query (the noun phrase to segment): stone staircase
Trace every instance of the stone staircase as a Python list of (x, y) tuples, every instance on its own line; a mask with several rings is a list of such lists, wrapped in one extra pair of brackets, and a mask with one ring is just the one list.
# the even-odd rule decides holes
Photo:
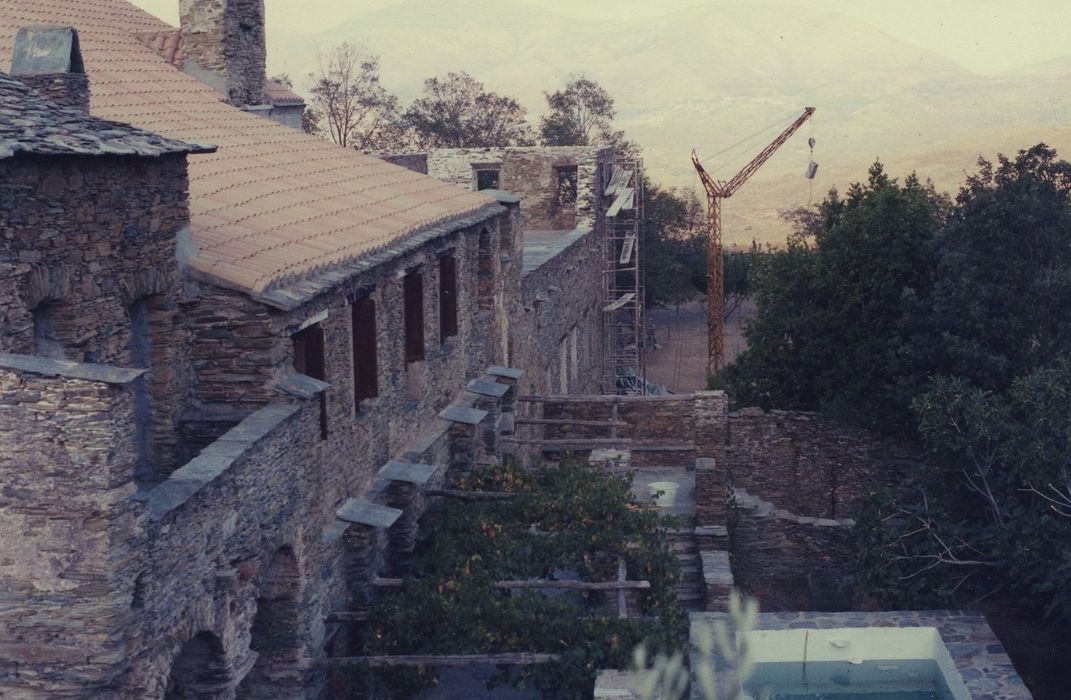
[(704, 610), (704, 585), (699, 554), (694, 534), (694, 517), (679, 527), (668, 531), (670, 546), (679, 558), (681, 567), (681, 580), (676, 586), (677, 597), (684, 611), (690, 613)]

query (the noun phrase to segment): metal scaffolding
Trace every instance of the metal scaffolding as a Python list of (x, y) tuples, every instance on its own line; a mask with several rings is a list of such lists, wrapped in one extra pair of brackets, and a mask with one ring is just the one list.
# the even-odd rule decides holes
[(604, 250), (605, 303), (603, 309), (605, 372), (603, 379), (603, 392), (607, 394), (646, 394), (644, 351), (645, 338), (643, 277), (641, 264), (644, 181), (642, 160), (617, 160), (605, 165), (602, 177), (603, 188), (600, 199), (601, 221), (604, 228), (603, 244)]

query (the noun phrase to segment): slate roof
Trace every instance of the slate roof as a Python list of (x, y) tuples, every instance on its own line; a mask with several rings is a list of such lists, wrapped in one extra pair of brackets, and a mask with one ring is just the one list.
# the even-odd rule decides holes
[(89, 155), (158, 156), (167, 154), (211, 152), (214, 148), (168, 138), (123, 124), (86, 116), (75, 108), (60, 106), (8, 75), (0, 73), (0, 159), (10, 158), (19, 153), (39, 155)]
[(218, 145), (218, 152), (190, 159), (191, 234), (198, 251), (190, 266), (225, 284), (256, 295), (284, 283), (295, 282), (366, 255), (423, 230), (458, 217), (497, 210), (494, 200), (332, 144), (229, 106), (214, 89), (181, 72), (146, 43), (144, 37), (169, 36), (175, 29), (124, 0), (0, 0), (0, 66), (10, 66), (13, 39), (19, 26), (38, 24), (76, 27), (91, 88), (91, 110), (95, 116), (124, 122), (174, 138)]

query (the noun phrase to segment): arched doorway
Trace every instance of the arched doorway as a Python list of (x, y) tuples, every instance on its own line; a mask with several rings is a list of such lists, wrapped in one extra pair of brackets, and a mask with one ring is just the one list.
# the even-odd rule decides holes
[(231, 684), (229, 670), (225, 660), (222, 642), (216, 635), (208, 631), (202, 631), (192, 637), (183, 644), (173, 663), (164, 698), (166, 700), (213, 700), (229, 697)]

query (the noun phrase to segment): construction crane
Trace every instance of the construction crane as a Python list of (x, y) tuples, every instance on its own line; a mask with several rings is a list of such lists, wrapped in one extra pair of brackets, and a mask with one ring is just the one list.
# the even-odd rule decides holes
[[(707, 192), (709, 234), (707, 252), (708, 278), (708, 373), (713, 373), (724, 365), (724, 266), (721, 227), (721, 200), (731, 197), (815, 112), (815, 107), (806, 107), (802, 114), (729, 181), (714, 180), (701, 165), (696, 151), (692, 150), (691, 159)], [(808, 172), (808, 177), (813, 177), (813, 163)]]

